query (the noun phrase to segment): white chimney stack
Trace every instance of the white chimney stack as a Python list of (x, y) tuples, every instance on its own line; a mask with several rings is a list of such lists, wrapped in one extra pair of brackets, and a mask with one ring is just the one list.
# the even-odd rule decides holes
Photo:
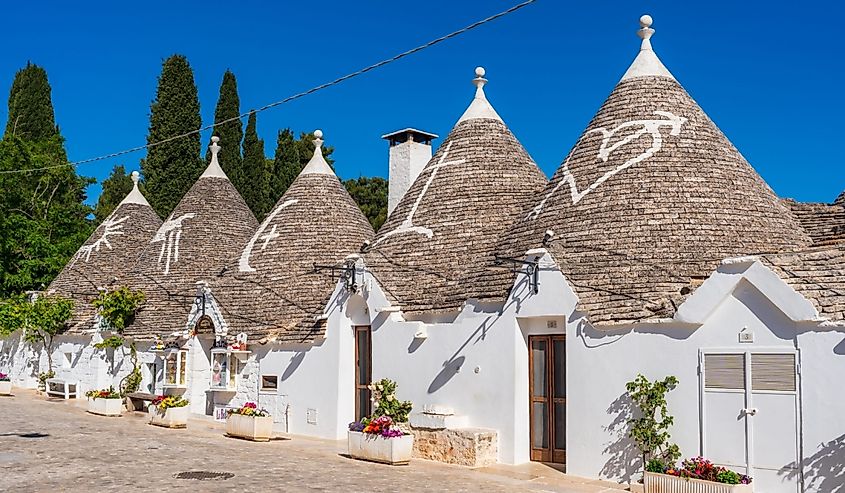
[(390, 145), (389, 152), (389, 177), (388, 216), (392, 212), (429, 161), (432, 156), (432, 150), (431, 141), (439, 136), (437, 135), (411, 128), (408, 128), (383, 135), (382, 138), (388, 140)]

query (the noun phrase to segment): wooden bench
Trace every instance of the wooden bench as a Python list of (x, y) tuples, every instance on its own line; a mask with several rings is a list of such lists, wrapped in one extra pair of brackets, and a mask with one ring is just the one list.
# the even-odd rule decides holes
[(48, 396), (58, 396), (68, 400), (71, 397), (78, 398), (77, 393), (77, 382), (70, 382), (57, 378), (46, 379), (45, 386), (45, 391)]
[(141, 392), (134, 392), (132, 393), (126, 394), (126, 401), (127, 409), (137, 411), (147, 412), (147, 405), (153, 401), (157, 396), (153, 394)]

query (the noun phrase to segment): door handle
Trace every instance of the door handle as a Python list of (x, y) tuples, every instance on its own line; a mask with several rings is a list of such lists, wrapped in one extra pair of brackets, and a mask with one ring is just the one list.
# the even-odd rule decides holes
[(758, 411), (757, 408), (746, 408), (742, 410), (744, 414), (752, 416), (754, 416), (756, 415)]

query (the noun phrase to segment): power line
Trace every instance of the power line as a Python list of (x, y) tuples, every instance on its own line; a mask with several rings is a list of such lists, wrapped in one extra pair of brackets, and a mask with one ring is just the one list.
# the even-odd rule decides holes
[(426, 43), (343, 76), (280, 100), (265, 105), (257, 109), (182, 134), (177, 135), (155, 142), (92, 158), (62, 164), (29, 169), (5, 170), (0, 172), (0, 174), (7, 174), (40, 171), (70, 166), (74, 167), (81, 165), (113, 158), (151, 148), (166, 143), (193, 135), (212, 128), (245, 118), (254, 113), (258, 113), (301, 98), (351, 79), (414, 54), (488, 23), (517, 11), (537, 1), (538, 0), (526, 0), (503, 11), (473, 23), (463, 28), (440, 37)]

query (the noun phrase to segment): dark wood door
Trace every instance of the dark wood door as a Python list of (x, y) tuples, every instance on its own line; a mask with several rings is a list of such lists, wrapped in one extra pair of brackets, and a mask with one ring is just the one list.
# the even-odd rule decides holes
[(371, 359), (372, 355), (371, 344), (371, 326), (354, 326), (355, 338), (355, 419), (359, 420), (372, 414), (371, 392), (368, 387), (372, 380), (372, 368)]
[(561, 335), (529, 336), (530, 441), (531, 445), (531, 460), (544, 462), (565, 463), (566, 435), (566, 358), (565, 336)]

